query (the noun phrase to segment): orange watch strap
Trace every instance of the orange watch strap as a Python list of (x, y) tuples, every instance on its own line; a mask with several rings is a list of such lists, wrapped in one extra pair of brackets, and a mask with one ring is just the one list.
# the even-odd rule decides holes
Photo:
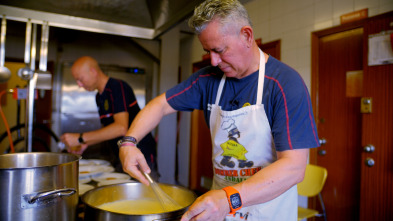
[[(241, 209), (242, 205), (240, 194), (236, 189), (231, 186), (228, 186), (222, 189), (226, 192), (226, 193), (228, 201), (230, 208), (230, 214), (234, 214), (237, 210)], [(231, 199), (231, 195), (232, 197), (233, 195), (237, 195), (237, 198), (238, 196), (240, 202), (240, 206), (236, 206), (236, 208), (233, 207)]]
[(229, 196), (233, 194), (238, 193), (238, 191), (234, 188), (232, 186), (228, 186), (222, 189), (227, 193), (227, 196)]

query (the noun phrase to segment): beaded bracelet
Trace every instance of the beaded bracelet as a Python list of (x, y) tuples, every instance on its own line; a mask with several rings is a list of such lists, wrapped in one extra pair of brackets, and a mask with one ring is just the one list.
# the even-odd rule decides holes
[(137, 145), (131, 142), (122, 142), (121, 146), (120, 144), (121, 148), (123, 146), (135, 146)]

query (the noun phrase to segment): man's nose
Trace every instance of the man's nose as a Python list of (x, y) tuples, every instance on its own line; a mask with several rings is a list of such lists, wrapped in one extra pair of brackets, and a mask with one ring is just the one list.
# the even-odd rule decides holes
[(211, 61), (211, 65), (214, 66), (218, 66), (219, 63), (221, 63), (221, 59), (219, 55), (219, 54), (212, 52), (210, 53)]

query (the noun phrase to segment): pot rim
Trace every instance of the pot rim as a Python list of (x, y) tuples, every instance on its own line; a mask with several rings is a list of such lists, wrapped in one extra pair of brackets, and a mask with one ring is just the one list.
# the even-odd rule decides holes
[[(61, 165), (65, 165), (74, 163), (79, 161), (82, 157), (79, 155), (68, 153), (47, 152), (23, 152), (19, 153), (9, 153), (1, 155), (0, 156), (0, 171), (3, 170), (17, 170), (34, 169), (48, 167), (55, 167)], [(25, 165), (19, 166), (9, 166), (7, 167), (2, 165), (1, 163), (4, 159), (9, 158), (13, 159), (12, 158), (23, 155), (22, 156), (28, 155), (26, 156), (32, 155), (45, 156), (49, 155), (50, 156), (66, 156), (72, 158), (73, 158), (66, 162), (53, 164), (41, 165), (29, 166)]]
[[(109, 211), (99, 208), (96, 206), (86, 202), (86, 198), (91, 194), (105, 188), (109, 188), (119, 186), (145, 185), (139, 182), (129, 182), (127, 183), (120, 183), (107, 185), (98, 187), (90, 190), (84, 193), (81, 197), (82, 202), (88, 207), (95, 209), (99, 211), (111, 214), (127, 216), (137, 216), (144, 217), (161, 215), (166, 216), (164, 215), (178, 213), (184, 211), (185, 211), (191, 206), (193, 202), (189, 205), (177, 210), (167, 212), (159, 213), (139, 214), (128, 214)], [(197, 196), (195, 192), (185, 187), (178, 185), (169, 184), (165, 183), (158, 183), (163, 185), (170, 186), (182, 189), (183, 190), (188, 191), (193, 194), (194, 200), (195, 201), (197, 197)]]

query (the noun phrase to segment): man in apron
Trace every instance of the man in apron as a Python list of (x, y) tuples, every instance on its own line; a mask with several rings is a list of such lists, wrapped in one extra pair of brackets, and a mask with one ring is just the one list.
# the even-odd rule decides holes
[(308, 149), (319, 146), (318, 137), (313, 116), (309, 94), (304, 82), (296, 71), (260, 50), (254, 40), (252, 27), (246, 9), (236, 0), (208, 0), (196, 8), (189, 22), (190, 27), (194, 29), (204, 49), (211, 57), (211, 66), (201, 69), (183, 82), (154, 99), (139, 113), (126, 135), (129, 139), (120, 141), (120, 157), (124, 170), (143, 183), (149, 184), (138, 169), (138, 165), (145, 173), (150, 171), (136, 146), (137, 140), (155, 127), (164, 115), (180, 111), (204, 110), (205, 118), (211, 131), (213, 151), (213, 166), (214, 174), (212, 190), (199, 197), (182, 217), (182, 221), (193, 220), (275, 220), (280, 221), (297, 220), (297, 183), (303, 179), (308, 156)]

